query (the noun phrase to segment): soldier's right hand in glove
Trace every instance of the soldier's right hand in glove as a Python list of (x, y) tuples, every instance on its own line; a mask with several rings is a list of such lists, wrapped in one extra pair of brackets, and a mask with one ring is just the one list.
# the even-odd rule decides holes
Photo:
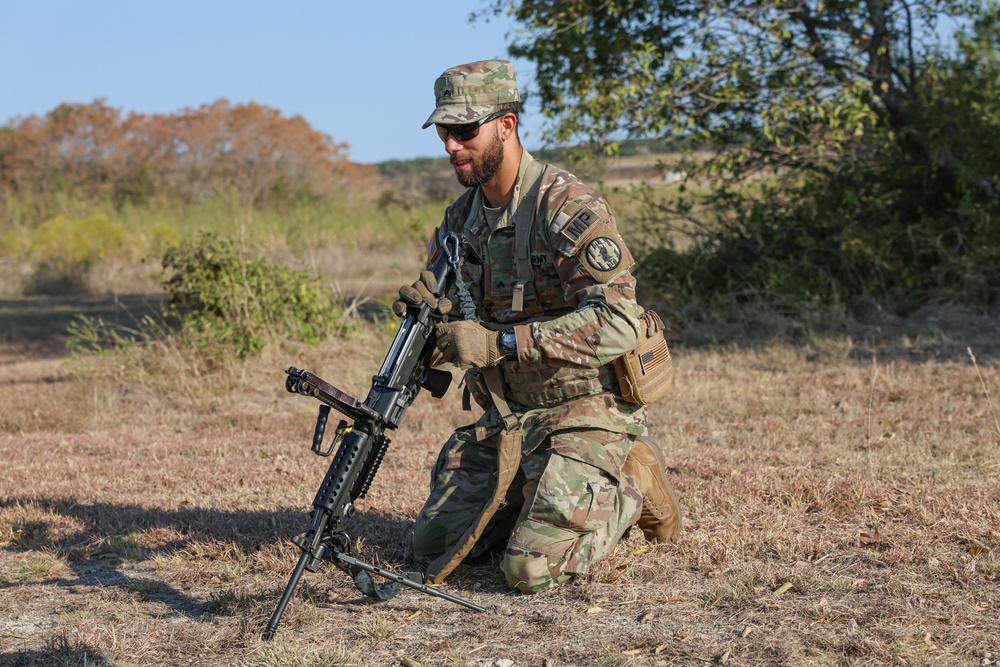
[(419, 306), (425, 302), (439, 314), (444, 315), (450, 312), (452, 308), (452, 302), (447, 297), (437, 298), (434, 294), (438, 289), (438, 284), (433, 272), (426, 270), (421, 272), (419, 279), (410, 286), (403, 286), (399, 288), (399, 298), (392, 305), (392, 310), (396, 316), (401, 317), (405, 315), (408, 306)]
[(440, 323), (434, 326), (437, 336), (436, 344), (446, 360), (460, 367), (483, 368), (500, 364), (504, 357), (498, 342), (499, 332), (490, 330), (477, 322), (466, 320), (458, 320), (447, 323)]

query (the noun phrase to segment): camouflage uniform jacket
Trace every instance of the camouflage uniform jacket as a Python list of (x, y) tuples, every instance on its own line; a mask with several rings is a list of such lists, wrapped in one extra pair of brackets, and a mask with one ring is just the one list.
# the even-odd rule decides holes
[[(639, 318), (643, 311), (635, 299), (635, 279), (629, 271), (635, 263), (616, 227), (615, 218), (606, 201), (569, 172), (538, 162), (524, 149), (513, 199), (492, 227), (482, 210), (483, 198), (480, 188), (470, 188), (448, 208), (431, 248), (432, 257), (440, 234), (457, 231), (469, 241), (463, 276), (476, 305), (479, 320), (490, 329), (514, 328), (519, 359), (502, 364), (506, 397), (520, 421), (524, 435), (524, 450), (530, 451), (554, 431), (579, 428), (595, 428), (636, 435), (645, 434), (646, 409), (620, 400), (612, 360), (634, 349), (641, 331)], [(480, 440), (502, 427), (496, 408), (490, 407), (475, 425)], [(516, 226), (528, 225), (527, 249), (530, 254), (530, 275), (524, 276), (526, 261), (517, 262)], [(474, 371), (466, 381), (478, 382)]]

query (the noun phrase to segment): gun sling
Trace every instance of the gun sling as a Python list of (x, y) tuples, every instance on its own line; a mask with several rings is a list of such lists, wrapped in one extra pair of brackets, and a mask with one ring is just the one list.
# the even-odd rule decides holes
[(522, 433), (516, 417), (503, 396), (503, 380), (501, 370), (497, 367), (483, 368), (483, 377), (491, 397), (505, 424), (499, 440), (496, 484), (480, 515), (451, 549), (431, 562), (425, 574), (425, 583), (436, 584), (442, 582), (462, 561), (468, 554), (481, 536), (490, 520), (503, 502), (507, 491), (520, 466)]

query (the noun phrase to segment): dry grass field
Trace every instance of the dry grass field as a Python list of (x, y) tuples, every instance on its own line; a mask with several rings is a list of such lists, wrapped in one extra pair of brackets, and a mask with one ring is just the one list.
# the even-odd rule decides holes
[[(686, 530), (678, 544), (653, 546), (632, 534), (586, 578), (533, 597), (507, 591), (494, 563), (462, 568), (443, 588), (492, 610), (484, 615), (409, 590), (382, 604), (363, 598), (343, 573), (329, 566), (305, 577), (273, 643), (258, 639), (297, 557), (288, 539), (302, 529), (327, 462), (308, 452), (317, 403), (284, 393), (284, 367), (308, 367), (352, 394), (363, 396), (390, 340), (384, 324), (366, 324), (358, 334), (314, 348), (270, 347), (251, 361), (209, 365), (190, 353), (162, 346), (125, 357), (71, 358), (58, 337), (8, 322), (0, 355), (0, 665), (410, 666), (885, 665), (990, 665), (1000, 660), (1000, 329), (995, 318), (927, 310), (910, 321), (800, 335), (778, 343), (674, 344), (678, 376), (671, 398), (652, 408), (652, 435), (665, 449), (686, 515)], [(411, 409), (351, 530), (359, 554), (390, 567), (406, 568), (406, 534), (423, 500), (436, 451), (453, 426), (470, 421), (454, 388), (439, 402), (424, 394)]]

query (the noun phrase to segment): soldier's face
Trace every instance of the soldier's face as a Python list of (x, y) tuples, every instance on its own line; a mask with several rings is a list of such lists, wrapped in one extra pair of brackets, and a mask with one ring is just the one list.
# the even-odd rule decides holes
[(473, 187), (485, 184), (495, 177), (503, 163), (504, 151), (499, 125), (495, 120), (481, 128), (475, 137), (465, 142), (460, 142), (452, 136), (447, 137), (446, 147), (459, 182), (463, 187)]

